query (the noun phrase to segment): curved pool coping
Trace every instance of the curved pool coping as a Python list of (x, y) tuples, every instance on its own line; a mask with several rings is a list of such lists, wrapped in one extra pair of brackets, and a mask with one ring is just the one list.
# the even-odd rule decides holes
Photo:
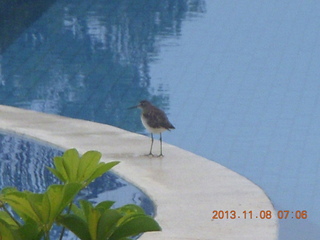
[[(164, 143), (163, 147), (165, 156), (162, 158), (150, 157), (143, 155), (148, 151), (150, 139), (144, 136), (126, 131), (118, 128), (103, 124), (16, 108), (0, 105), (0, 129), (34, 138), (57, 146), (63, 149), (76, 148), (81, 153), (91, 150), (99, 150), (103, 156), (103, 161), (109, 161), (118, 160), (122, 162), (112, 170), (117, 174), (141, 189), (152, 199), (156, 207), (156, 219), (162, 227), (162, 231), (143, 234), (139, 239), (168, 240), (207, 240), (211, 239), (236, 240), (274, 240), (278, 238), (278, 222), (275, 211), (271, 202), (262, 189), (244, 177), (214, 162), (174, 146)], [(223, 219), (212, 219), (214, 210), (231, 211), (236, 211), (237, 215), (235, 219), (228, 219), (225, 212)], [(272, 217), (268, 219), (259, 219), (259, 212), (268, 210), (272, 211)], [(243, 211), (252, 211), (252, 219), (248, 213), (245, 220)]]

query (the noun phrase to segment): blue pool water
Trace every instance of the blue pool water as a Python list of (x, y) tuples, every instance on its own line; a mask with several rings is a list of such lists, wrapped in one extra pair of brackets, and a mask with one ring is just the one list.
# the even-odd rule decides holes
[[(62, 150), (56, 148), (56, 147), (17, 135), (2, 133), (0, 136), (0, 189), (10, 186), (15, 187), (21, 191), (28, 190), (37, 193), (43, 193), (50, 184), (59, 184), (59, 180), (45, 167), (53, 167), (53, 157), (62, 155)], [(78, 199), (88, 199), (93, 203), (97, 203), (108, 200), (115, 201), (114, 207), (119, 207), (128, 204), (135, 204), (141, 206), (148, 215), (155, 215), (155, 209), (151, 200), (140, 190), (127, 182), (113, 173), (108, 172), (98, 178), (79, 194)], [(52, 237), (58, 239), (60, 231), (58, 228), (53, 230)], [(69, 233), (68, 238), (64, 238), (70, 240), (75, 238)]]
[(278, 210), (308, 210), (308, 219), (296, 221), (289, 219), (280, 222), (280, 240), (301, 239), (315, 240), (320, 238), (320, 209), (318, 205), (320, 198), (320, 147), (320, 131), (318, 125), (320, 114), (319, 102), (320, 96), (320, 54), (319, 1), (302, 1), (298, 0), (282, 1), (239, 1), (169, 0), (157, 1), (143, 0), (138, 2), (127, 0), (112, 1), (104, 0), (58, 0), (44, 1), (38, 8), (19, 3), (8, 9), (9, 0), (0, 2), (0, 14), (7, 21), (0, 21), (0, 103), (18, 107), (105, 123), (135, 132), (146, 134), (140, 122), (138, 111), (125, 110), (142, 99), (149, 99), (167, 112), (177, 130), (164, 134), (164, 140), (215, 161), (243, 175), (263, 188)]

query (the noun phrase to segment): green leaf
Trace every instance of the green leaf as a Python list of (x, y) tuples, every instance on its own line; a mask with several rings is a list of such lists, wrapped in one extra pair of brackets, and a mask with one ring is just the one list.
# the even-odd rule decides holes
[(1, 219), (0, 220), (0, 239), (11, 240), (20, 240), (20, 238), (18, 238), (17, 234), (15, 234), (14, 230), (11, 228), (10, 227), (6, 222)]
[(66, 182), (66, 178), (62, 176), (62, 174), (58, 171), (55, 169), (54, 168), (46, 167), (49, 171), (53, 173), (59, 180), (65, 183)]
[[(62, 182), (66, 183), (68, 180), (68, 176), (65, 168), (63, 163), (64, 159), (63, 157), (55, 157), (54, 160), (54, 164), (56, 168), (56, 171), (53, 172)], [(50, 171), (50, 168), (49, 169)]]
[(42, 236), (43, 236), (43, 232), (39, 227), (37, 223), (31, 220), (28, 220), (25, 224), (18, 229), (19, 236), (21, 236), (21, 239), (26, 240), (41, 240)]
[(95, 169), (101, 158), (101, 153), (96, 151), (89, 151), (85, 153), (84, 153), (82, 157), (80, 158), (80, 162), (78, 172), (78, 176), (79, 180), (84, 181), (86, 181), (89, 175), (90, 177), (95, 170)]
[(97, 235), (98, 239), (107, 239), (113, 234), (117, 227), (118, 222), (123, 216), (117, 211), (113, 209), (108, 209), (101, 215), (97, 228)]
[(88, 215), (89, 215), (93, 208), (93, 206), (89, 201), (85, 200), (81, 200), (79, 201), (80, 205), (80, 206), (83, 212), (86, 219), (87, 219)]
[(82, 240), (91, 240), (90, 233), (88, 229), (88, 225), (86, 221), (85, 221), (80, 217), (76, 215), (72, 214), (67, 214), (69, 215), (64, 215), (59, 217), (57, 220), (58, 223), (64, 226), (74, 233), (74, 234)]
[(39, 220), (39, 215), (37, 215), (37, 211), (36, 213), (33, 208), (35, 206), (31, 206), (29, 201), (28, 198), (28, 192), (20, 192), (16, 191), (18, 192), (11, 192), (7, 194), (3, 197), (4, 201), (8, 203), (14, 210), (16, 212), (21, 216), (23, 220), (33, 219), (36, 222), (41, 222), (40, 218)]
[(6, 187), (1, 190), (0, 194), (3, 195), (13, 192), (18, 192), (18, 190), (14, 187)]
[[(160, 231), (161, 229), (157, 222), (151, 217), (146, 215), (141, 207), (131, 204), (129, 204), (117, 209), (108, 209), (112, 206), (113, 202), (107, 201), (102, 202), (95, 207), (88, 201), (84, 200), (79, 200), (80, 207), (73, 206), (71, 210), (75, 213), (70, 215), (64, 215), (62, 219), (57, 220), (77, 235), (80, 239), (91, 240), (124, 240), (131, 236), (150, 231)], [(80, 226), (81, 230), (76, 226)], [(87, 237), (89, 233), (90, 238)]]
[(132, 204), (129, 204), (125, 205), (119, 208), (116, 209), (124, 215), (127, 215), (135, 213), (138, 213), (145, 214), (144, 210), (140, 207), (136, 205)]
[(77, 178), (77, 174), (79, 165), (79, 154), (77, 150), (75, 149), (69, 149), (64, 153), (62, 157), (63, 157), (64, 161), (63, 160), (63, 165), (67, 174), (68, 180), (67, 182), (78, 182)]
[(108, 171), (113, 167), (118, 164), (119, 164), (119, 161), (115, 161), (111, 162), (105, 163), (100, 163), (93, 172), (88, 178), (86, 181), (86, 185), (87, 185), (92, 182), (96, 178), (101, 176)]
[(75, 183), (69, 183), (65, 185), (52, 185), (50, 186), (45, 194), (45, 198), (43, 203), (46, 203), (49, 208), (47, 209), (43, 208), (43, 216), (46, 216), (48, 209), (50, 210), (49, 213), (46, 223), (47, 222), (51, 224), (58, 215), (73, 201), (74, 197), (78, 194), (82, 187), (81, 184)]
[(101, 213), (99, 211), (92, 209), (89, 215), (87, 215), (87, 221), (91, 238), (95, 240), (96, 238), (97, 240), (97, 227), (99, 220), (101, 216)]
[(57, 216), (71, 203), (73, 199), (78, 193), (81, 189), (82, 185), (78, 183), (69, 183), (65, 185), (53, 185), (49, 186), (46, 192), (42, 194), (35, 194), (27, 191), (23, 192), (10, 192), (4, 196), (4, 200), (22, 217), (25, 222), (32, 220), (32, 221), (36, 222), (40, 229), (47, 233), (51, 228)]
[(4, 222), (5, 222), (9, 225), (13, 227), (18, 227), (17, 223), (16, 223), (8, 213), (3, 211), (0, 211), (0, 219)]
[(66, 159), (71, 159), (76, 160), (74, 159), (79, 159), (79, 152), (74, 148), (70, 149), (69, 149), (65, 151), (62, 157)]
[(76, 215), (85, 221), (86, 221), (86, 217), (84, 212), (83, 209), (81, 209), (74, 204), (72, 204), (71, 211)]
[(101, 214), (97, 209), (96, 211), (90, 202), (85, 200), (81, 200), (80, 203), (80, 205), (83, 210), (86, 220), (88, 227), (89, 232), (92, 240), (98, 239), (97, 238), (97, 227), (99, 219), (101, 215)]
[(95, 178), (99, 177), (103, 174), (109, 170), (114, 166), (120, 162), (101, 163), (99, 162), (101, 158), (101, 153), (96, 151), (89, 151), (84, 154), (80, 158), (77, 149), (69, 149), (60, 157), (55, 157), (54, 160), (55, 169), (53, 168), (47, 168), (63, 182), (66, 183), (74, 182), (81, 183), (85, 187), (91, 183)]
[(39, 223), (44, 221), (42, 214), (42, 207), (47, 207), (42, 205), (43, 204), (44, 194), (36, 194), (31, 192), (25, 191), (25, 195), (28, 201), (30, 206), (34, 212), (37, 217)]
[(97, 204), (95, 208), (97, 209), (101, 209), (105, 211), (106, 210), (110, 209), (115, 202), (113, 201), (102, 201), (104, 202), (100, 202), (98, 205)]
[(161, 228), (155, 220), (149, 216), (142, 214), (134, 214), (134, 215), (129, 217), (131, 218), (129, 219), (119, 226), (111, 236), (109, 240), (118, 240), (127, 237), (136, 235), (144, 232), (155, 231), (159, 231), (162, 229)]

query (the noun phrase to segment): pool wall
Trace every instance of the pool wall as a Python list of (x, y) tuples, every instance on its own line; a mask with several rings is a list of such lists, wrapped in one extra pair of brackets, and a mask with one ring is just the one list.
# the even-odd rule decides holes
[[(108, 125), (42, 113), (5, 106), (0, 106), (1, 115), (0, 120), (0, 128), (6, 131), (24, 135), (55, 145), (64, 149), (76, 148), (82, 153), (89, 150), (99, 150), (103, 156), (103, 161), (118, 160), (122, 162), (114, 168), (114, 172), (142, 189), (154, 202), (156, 206), (156, 219), (162, 227), (162, 232), (146, 233), (139, 239), (168, 240), (200, 240), (218, 239), (229, 240), (233, 239), (242, 240), (275, 240), (278, 236), (278, 221), (276, 217), (276, 213), (270, 200), (259, 187), (240, 175), (216, 163), (171, 145), (164, 143), (163, 147), (165, 156), (161, 158), (153, 158), (143, 155), (149, 151), (150, 139), (144, 136), (129, 132)], [(214, 211), (221, 211), (220, 219), (212, 219), (215, 214)], [(271, 211), (272, 216), (268, 219), (263, 216), (266, 211)], [(155, 142), (154, 149), (157, 150), (158, 142)], [(236, 214), (234, 220), (232, 214)]]

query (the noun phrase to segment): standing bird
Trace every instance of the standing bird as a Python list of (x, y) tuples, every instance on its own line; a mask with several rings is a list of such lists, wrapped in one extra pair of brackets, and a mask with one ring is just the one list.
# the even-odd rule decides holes
[(144, 126), (151, 134), (151, 144), (150, 151), (149, 155), (153, 156), (152, 152), (153, 142), (154, 141), (153, 134), (160, 134), (160, 153), (159, 157), (163, 157), (162, 150), (162, 132), (167, 131), (165, 130), (175, 129), (175, 128), (169, 121), (165, 113), (160, 109), (152, 105), (149, 101), (145, 100), (142, 100), (139, 104), (139, 105), (131, 107), (128, 109), (139, 108), (142, 110), (141, 115), (141, 120)]

